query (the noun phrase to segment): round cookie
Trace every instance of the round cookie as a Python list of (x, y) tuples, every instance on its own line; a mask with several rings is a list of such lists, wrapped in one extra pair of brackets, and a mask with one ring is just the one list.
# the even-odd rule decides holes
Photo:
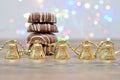
[(49, 24), (42, 24), (36, 23), (38, 24), (30, 24), (28, 28), (27, 26), (27, 32), (58, 32), (58, 30), (56, 26), (57, 25)]
[(51, 43), (49, 44), (57, 42), (57, 38), (56, 35), (55, 35), (51, 33), (31, 33), (31, 35), (30, 33), (26, 39), (26, 42), (30, 44), (33, 44), (35, 40), (39, 40), (47, 43)]
[(55, 15), (51, 13), (46, 13), (48, 12), (44, 13), (40, 13), (42, 12), (38, 13), (40, 12), (33, 12), (35, 13), (31, 13), (29, 16), (28, 21), (30, 23), (39, 23), (37, 22), (42, 23), (56, 23), (57, 21), (56, 16)]

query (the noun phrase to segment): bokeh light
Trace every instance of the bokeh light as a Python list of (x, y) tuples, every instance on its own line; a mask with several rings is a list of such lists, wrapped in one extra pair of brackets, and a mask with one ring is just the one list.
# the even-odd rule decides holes
[(40, 4), (44, 2), (44, 0), (38, 0), (36, 1)]
[(18, 0), (18, 2), (22, 2), (24, 0)]
[(90, 3), (85, 3), (84, 7), (85, 5), (85, 8), (90, 8)]
[(88, 20), (91, 21), (92, 19), (92, 17), (90, 16), (88, 16)]
[(77, 6), (81, 6), (81, 2), (77, 2)]
[(12, 18), (10, 19), (9, 20), (10, 25), (11, 24), (14, 23), (14, 19)]
[(69, 40), (70, 38), (69, 34), (68, 36), (67, 34), (65, 37), (66, 40)]
[(100, 17), (100, 13), (96, 13), (96, 16), (99, 17)]
[(108, 41), (111, 41), (111, 38), (109, 37), (108, 36), (106, 40)]
[(101, 4), (104, 4), (104, 0), (99, 0), (100, 5)]
[[(19, 15), (20, 14), (25, 20), (22, 21), (18, 24), (18, 23), (14, 23), (20, 21), (16, 19), (21, 19), (20, 16), (11, 16), (7, 18), (7, 23), (12, 24), (11, 26), (15, 25), (13, 24), (17, 24), (18, 27), (16, 31), (14, 32), (18, 35), (19, 35), (23, 36), (27, 34), (27, 30), (21, 29), (21, 24), (24, 28), (24, 25), (26, 28), (31, 24), (26, 22), (28, 22), (27, 20), (31, 12), (37, 12), (35, 11), (42, 12), (50, 12), (55, 14), (57, 18), (57, 24), (56, 24), (58, 28), (59, 33), (58, 36), (58, 40), (59, 40), (64, 37), (64, 38), (69, 39), (73, 37), (78, 35), (75, 34), (78, 32), (80, 32), (79, 36), (82, 36), (84, 38), (82, 39), (89, 38), (95, 38), (99, 36), (97, 35), (102, 34), (100, 33), (105, 34), (100, 36), (104, 36), (106, 38), (107, 35), (111, 33), (112, 32), (108, 29), (110, 28), (105, 26), (109, 25), (108, 26), (113, 22), (114, 16), (113, 12), (110, 12), (114, 10), (112, 10), (112, 6), (110, 0), (98, 0), (94, 1), (88, 0), (51, 0), (49, 3), (48, 0), (35, 0), (31, 1), (33, 2), (28, 8), (24, 9), (21, 7), (24, 7), (24, 3), (23, 5), (22, 3), (28, 2), (24, 0), (16, 0), (17, 3), (21, 3), (17, 7), (20, 12), (16, 12), (15, 15)], [(97, 30), (102, 32), (98, 32), (97, 34)], [(88, 28), (89, 25), (89, 30)], [(25, 7), (27, 7), (26, 5)], [(22, 24), (23, 22), (23, 26)], [(16, 29), (16, 25), (15, 28)], [(72, 34), (72, 37), (71, 36)]]
[(94, 7), (95, 9), (99, 9), (99, 5), (96, 4)]
[(97, 25), (98, 23), (98, 21), (94, 21), (94, 25)]
[(61, 32), (65, 31), (64, 30), (64, 26), (60, 26), (59, 28), (58, 26), (58, 31)]
[(20, 34), (20, 30), (16, 30), (16, 34), (19, 35)]
[(23, 17), (24, 15), (24, 18), (28, 19), (28, 18), (30, 14), (29, 11), (28, 13), (24, 13)]
[(21, 34), (20, 32), (21, 35), (25, 35), (26, 31), (25, 30), (21, 30)]
[(71, 13), (73, 14), (71, 15), (76, 15), (76, 11), (73, 10)]
[(104, 29), (103, 32), (104, 34), (108, 34), (108, 30)]
[(94, 37), (94, 33), (92, 31), (89, 35), (91, 38)]
[(104, 18), (106, 20), (109, 22), (112, 22), (112, 17), (108, 15), (105, 15)]
[(107, 5), (105, 6), (106, 10), (110, 10), (111, 8), (111, 6), (109, 5)]

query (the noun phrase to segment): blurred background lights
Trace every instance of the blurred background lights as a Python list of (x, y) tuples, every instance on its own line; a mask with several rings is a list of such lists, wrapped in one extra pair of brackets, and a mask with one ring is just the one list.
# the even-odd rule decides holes
[(61, 32), (63, 32), (64, 28), (64, 26), (60, 26), (59, 28), (58, 26), (58, 31)]
[(99, 17), (100, 17), (100, 13), (96, 13), (96, 16)]
[(96, 9), (100, 8), (99, 7), (97, 4), (93, 7)]
[(81, 2), (77, 2), (77, 6), (81, 6)]
[(71, 6), (75, 5), (74, 4), (74, 0), (68, 0), (68, 4)]
[(20, 30), (16, 30), (16, 34), (20, 35), (18, 34), (20, 34)]
[(94, 37), (94, 33), (92, 31), (89, 35), (90, 37)]
[(58, 41), (61, 41), (61, 37), (59, 35), (57, 38)]
[(22, 2), (24, 0), (19, 0), (17, 1)]
[(94, 21), (94, 25), (97, 25), (98, 23), (98, 21)]
[(90, 8), (90, 3), (85, 3), (84, 7), (85, 5), (85, 8)]
[(44, 8), (44, 5), (42, 4), (40, 4), (40, 8)]
[[(11, 29), (10, 29), (11, 31), (7, 32), (11, 34), (13, 38), (13, 34), (11, 33), (14, 29), (14, 36), (19, 37), (15, 35), (21, 35), (22, 39), (27, 33), (27, 28), (27, 27), (31, 24), (27, 22), (27, 20), (31, 12), (50, 12), (55, 14), (57, 18), (57, 25), (59, 33), (57, 35), (59, 40), (64, 37), (65, 38), (67, 39), (72, 38), (83, 38), (81, 39), (88, 38), (93, 38), (91, 37), (98, 38), (106, 38), (106, 36), (112, 33), (114, 38), (114, 31), (117, 29), (115, 28), (113, 28), (111, 24), (112, 22), (114, 25), (113, 19), (115, 19), (114, 16), (115, 15), (114, 12), (111, 2), (113, 1), (111, 0), (15, 0), (8, 0), (8, 4), (9, 2), (13, 3), (17, 7), (9, 6), (10, 8), (5, 10), (5, 12), (1, 13), (7, 15), (7, 16), (0, 16), (1, 22), (1, 26), (3, 26), (1, 30), (2, 30), (4, 26), (4, 29), (8, 29), (7, 25), (11, 24), (13, 24), (9, 26), (13, 26), (13, 30)], [(14, 11), (9, 12), (9, 9), (11, 9)], [(5, 31), (1, 31), (1, 34), (5, 33), (3, 32)], [(5, 18), (4, 17), (7, 19), (3, 20), (3, 21), (1, 20)], [(24, 29), (24, 25), (26, 28), (26, 29)], [(5, 37), (3, 36), (1, 35), (1, 37)], [(106, 27), (109, 26), (111, 27)], [(97, 33), (95, 32), (98, 31)], [(75, 35), (78, 34), (80, 35)], [(2, 0), (4, 1), (6, 0)], [(6, 5), (5, 3), (4, 5)], [(88, 27), (89, 25), (89, 29)], [(114, 30), (112, 29), (116, 29)], [(2, 3), (1, 4), (2, 6)]]
[(68, 19), (70, 17), (68, 16), (70, 15), (66, 14), (65, 13), (64, 18)]
[(102, 4), (104, 3), (104, 0), (99, 0), (99, 3)]
[(43, 3), (44, 0), (38, 0), (36, 1), (40, 4)]
[(54, 9), (55, 12), (59, 12), (59, 9), (57, 8)]
[(104, 29), (103, 32), (104, 34), (108, 34), (108, 30)]
[(88, 16), (88, 20), (92, 20), (92, 17), (90, 16)]
[(69, 35), (66, 35), (65, 38), (67, 40), (71, 39), (70, 38)]
[(111, 8), (111, 6), (109, 5), (107, 5), (105, 6), (106, 10), (110, 10)]
[(76, 15), (76, 11), (73, 10), (71, 13), (73, 14), (71, 15)]
[(110, 39), (109, 37), (105, 40), (110, 41), (111, 41), (111, 37)]
[(65, 13), (69, 13), (69, 10), (67, 9), (64, 10)]
[(25, 30), (21, 30), (20, 34), (21, 32), (21, 35), (25, 35), (26, 31)]
[(110, 15), (105, 15), (104, 18), (106, 20), (109, 22), (112, 22), (112, 17), (108, 16)]
[(10, 20), (9, 18), (9, 23), (12, 23), (10, 24), (14, 23), (14, 19), (12, 17)]
[(56, 16), (58, 18), (62, 17), (61, 16), (60, 13), (57, 13)]
[(24, 16), (24, 18), (28, 19), (29, 15), (30, 15), (30, 13), (26, 13), (22, 16)]
[(96, 17), (94, 20), (98, 22), (100, 21), (100, 19)]

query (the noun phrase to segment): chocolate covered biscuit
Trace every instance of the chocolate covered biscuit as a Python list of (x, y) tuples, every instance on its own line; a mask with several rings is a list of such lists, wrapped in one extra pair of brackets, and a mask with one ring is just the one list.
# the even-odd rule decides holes
[(55, 15), (51, 13), (46, 13), (48, 12), (44, 13), (34, 12), (35, 13), (31, 13), (29, 16), (28, 21), (30, 23), (56, 23), (57, 22), (56, 17)]
[(39, 40), (47, 43), (51, 43), (49, 44), (57, 42), (57, 38), (54, 34), (50, 33), (32, 33), (29, 35), (28, 36), (26, 40), (28, 44), (29, 43), (33, 44), (35, 40)]
[(28, 28), (27, 27), (27, 32), (58, 32), (58, 30), (56, 26), (57, 25), (49, 24), (42, 24), (36, 23), (38, 24), (30, 24)]

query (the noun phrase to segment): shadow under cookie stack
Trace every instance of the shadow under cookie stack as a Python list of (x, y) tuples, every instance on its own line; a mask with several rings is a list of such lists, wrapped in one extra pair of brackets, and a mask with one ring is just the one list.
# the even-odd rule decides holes
[[(57, 20), (55, 15), (51, 13), (33, 12), (35, 13), (31, 13), (28, 18), (28, 23), (30, 23), (30, 24), (27, 28), (27, 32), (32, 32), (27, 36), (26, 41), (28, 46), (27, 46), (29, 50), (31, 49), (32, 45), (33, 45), (35, 40), (38, 40), (49, 44), (53, 44), (51, 47), (51, 48), (48, 47), (50, 46), (42, 44), (43, 50), (46, 55), (50, 55), (54, 54), (50, 52), (54, 52), (55, 52), (55, 48), (54, 43), (58, 42), (57, 41), (57, 38), (55, 34), (52, 33), (58, 32), (58, 30), (56, 26), (56, 24)], [(50, 50), (49, 52), (49, 48)]]

